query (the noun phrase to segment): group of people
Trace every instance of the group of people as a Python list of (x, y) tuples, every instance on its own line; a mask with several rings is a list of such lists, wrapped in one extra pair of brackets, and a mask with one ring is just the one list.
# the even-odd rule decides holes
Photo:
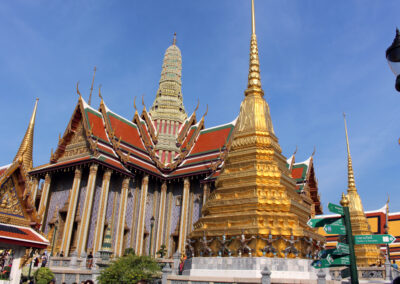
[(10, 249), (4, 249), (0, 254), (0, 273), (2, 277), (0, 278), (4, 279), (8, 278), (10, 273), (13, 259), (13, 251)]

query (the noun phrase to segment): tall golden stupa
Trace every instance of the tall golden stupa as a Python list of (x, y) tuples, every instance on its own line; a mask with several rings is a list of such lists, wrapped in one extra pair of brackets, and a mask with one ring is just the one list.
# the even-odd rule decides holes
[(223, 169), (216, 183), (216, 188), (207, 201), (202, 210), (203, 215), (195, 225), (190, 235), (191, 247), (201, 255), (221, 255), (221, 245), (223, 246), (222, 254), (248, 256), (274, 255), (280, 257), (309, 257), (318, 250), (324, 241), (323, 237), (307, 226), (306, 221), (315, 214), (313, 202), (308, 194), (300, 194), (296, 192), (295, 183), (286, 165), (286, 159), (282, 154), (278, 139), (275, 135), (268, 105), (264, 98), (264, 92), (261, 85), (258, 49), (255, 27), (254, 0), (252, 0), (252, 32), (250, 46), (250, 59), (248, 81), (248, 86), (245, 92), (245, 97), (241, 104), (241, 109)]
[[(348, 182), (347, 197), (349, 201), (349, 207), (352, 230), (353, 235), (371, 235), (372, 233), (366, 217), (364, 211), (360, 196), (359, 195), (356, 188), (351, 156), (350, 151), (348, 136), (347, 126), (345, 117), (344, 117), (346, 140), (348, 160)], [(355, 251), (357, 262), (357, 266), (367, 266), (376, 265), (381, 260), (383, 261), (379, 246), (375, 245), (355, 245)]]

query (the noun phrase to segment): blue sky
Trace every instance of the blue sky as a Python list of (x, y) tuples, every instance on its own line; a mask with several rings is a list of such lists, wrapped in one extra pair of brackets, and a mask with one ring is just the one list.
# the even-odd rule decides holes
[[(63, 133), (78, 99), (75, 90), (76, 81), (80, 81), (80, 91), (87, 99), (95, 64), (97, 69), (94, 94), (98, 93), (97, 85), (102, 84), (102, 94), (108, 106), (114, 111), (128, 118), (133, 116), (133, 98), (145, 94), (145, 104), (151, 105), (157, 89), (164, 52), (171, 43), (174, 31), (178, 33), (178, 44), (183, 54), (183, 93), (186, 110), (192, 112), (199, 98), (201, 115), (209, 104), (206, 127), (229, 122), (237, 116), (247, 82), (250, 29), (250, 0), (93, 1), (2, 1), (0, 8), (0, 134), (0, 165), (12, 162), (26, 128), (36, 97), (40, 97), (35, 131), (34, 166), (49, 162), (51, 148), (56, 148), (59, 133)], [(351, 149), (357, 187), (366, 210), (380, 209), (390, 193), (391, 211), (400, 211), (399, 169), (400, 163), (400, 146), (397, 141), (400, 136), (400, 94), (394, 90), (394, 79), (385, 59), (385, 51), (394, 38), (395, 27), (400, 24), (400, 1), (340, 0), (256, 0), (256, 18), (263, 87), (266, 99), (270, 106), (274, 127), (285, 156), (290, 156), (298, 145), (297, 162), (307, 159), (316, 145), (315, 165), (321, 197), (325, 208), (328, 202), (338, 203), (342, 192), (347, 188), (346, 148), (342, 112), (347, 114)], [(100, 101), (95, 94), (92, 105), (97, 107)]]

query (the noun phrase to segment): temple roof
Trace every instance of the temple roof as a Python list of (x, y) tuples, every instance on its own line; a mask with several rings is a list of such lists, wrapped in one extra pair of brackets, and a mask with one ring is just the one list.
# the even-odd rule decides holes
[[(50, 163), (37, 167), (31, 171), (31, 174), (43, 174), (49, 171), (56, 170), (74, 165), (96, 162), (125, 174), (133, 175), (136, 170), (140, 170), (163, 179), (170, 179), (203, 173), (209, 175), (215, 170), (213, 164), (221, 160), (221, 149), (226, 149), (232, 135), (236, 121), (211, 128), (204, 128), (204, 115), (197, 123), (195, 112), (181, 126), (176, 142), (180, 152), (176, 154), (171, 163), (164, 164), (160, 162), (156, 150), (157, 138), (152, 132), (154, 128), (152, 119), (144, 108), (140, 117), (136, 111), (133, 120), (131, 121), (112, 111), (102, 99), (99, 110), (96, 110), (86, 103), (84, 99), (80, 97), (66, 130), (60, 140), (56, 150), (51, 157)], [(83, 152), (71, 155), (69, 148), (80, 143)]]

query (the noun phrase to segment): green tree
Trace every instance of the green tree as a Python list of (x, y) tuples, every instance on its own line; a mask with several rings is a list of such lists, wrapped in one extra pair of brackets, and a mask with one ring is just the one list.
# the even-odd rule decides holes
[(53, 273), (49, 268), (45, 267), (42, 267), (35, 271), (34, 276), (35, 279), (37, 284), (46, 284), (50, 283), (51, 280), (55, 278), (54, 274)]
[(141, 280), (146, 281), (159, 277), (161, 268), (154, 259), (146, 256), (138, 256), (133, 254), (129, 254), (112, 261), (110, 266), (102, 270), (99, 277), (97, 279), (100, 284), (115, 283), (136, 283)]

